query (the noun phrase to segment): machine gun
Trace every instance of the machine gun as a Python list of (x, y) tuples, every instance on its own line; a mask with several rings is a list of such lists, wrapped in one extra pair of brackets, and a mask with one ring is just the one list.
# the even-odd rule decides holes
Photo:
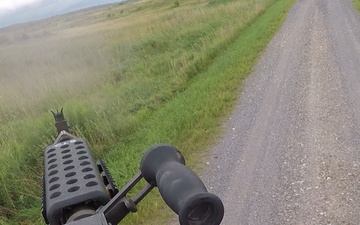
[[(130, 212), (137, 212), (136, 206), (154, 187), (158, 187), (160, 194), (166, 203), (179, 217), (180, 225), (219, 225), (223, 219), (224, 211), (223, 203), (216, 195), (209, 193), (203, 183), (197, 175), (185, 166), (184, 156), (174, 147), (170, 145), (158, 145), (151, 148), (144, 154), (140, 163), (140, 172), (119, 191), (115, 185), (105, 165), (102, 160), (94, 161), (87, 143), (84, 139), (77, 137), (71, 133), (62, 109), (56, 112), (52, 111), (54, 117), (58, 135), (54, 143), (44, 150), (44, 164), (42, 214), (46, 224), (55, 225), (116, 225)], [(140, 190), (133, 199), (126, 197), (127, 193), (143, 178), (147, 181), (147, 185)]]

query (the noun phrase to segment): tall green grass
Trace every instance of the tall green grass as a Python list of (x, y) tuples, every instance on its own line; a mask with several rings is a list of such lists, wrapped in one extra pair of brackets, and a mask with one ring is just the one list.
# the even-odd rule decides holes
[(237, 0), (209, 0), (208, 4), (211, 5), (224, 4), (230, 2), (235, 1)]
[[(246, 1), (237, 1), (209, 6), (208, 1), (180, 1), (179, 7), (174, 8), (170, 1), (151, 1), (140, 4), (131, 3), (107, 8), (106, 12), (97, 11), (98, 23), (88, 25), (86, 31), (100, 27), (109, 39), (99, 46), (97, 37), (84, 44), (74, 36), (76, 50), (61, 61), (58, 57), (59, 69), (63, 67), (73, 71), (72, 64), (77, 64), (76, 68), (88, 67), (89, 71), (80, 76), (85, 82), (84, 86), (71, 87), (72, 76), (64, 78), (65, 86), (60, 82), (44, 92), (38, 92), (32, 97), (34, 85), (20, 86), (28, 93), (23, 96), (9, 90), (5, 94), (16, 96), (0, 114), (3, 123), (0, 127), (0, 172), (0, 215), (4, 224), (41, 224), (40, 209), (42, 158), (42, 150), (53, 140), (55, 133), (49, 108), (64, 106), (66, 116), (75, 132), (88, 140), (93, 149), (94, 157), (104, 157), (116, 182), (121, 187), (138, 171), (140, 159), (144, 151), (152, 145), (160, 143), (170, 143), (175, 145), (185, 154), (189, 164), (194, 169), (199, 162), (199, 156), (218, 134), (221, 119), (231, 109), (238, 94), (241, 82), (251, 70), (262, 50), (280, 25), (293, 1), (256, 0)], [(159, 199), (158, 193), (154, 192), (139, 205), (140, 212), (127, 217), (123, 224), (163, 224), (170, 212)], [(61, 38), (49, 39), (50, 44), (73, 35), (69, 30), (54, 30)], [(31, 76), (40, 72), (29, 71), (27, 83), (31, 84)], [(49, 57), (41, 58), (34, 64), (43, 62)], [(99, 66), (94, 59), (101, 56)], [(33, 43), (30, 39), (25, 47), (29, 47)], [(106, 16), (110, 11), (114, 16), (110, 18)], [(25, 97), (30, 97), (30, 102), (23, 101)], [(3, 49), (17, 48), (10, 45)], [(72, 32), (77, 28), (69, 26)], [(44, 70), (53, 68), (44, 66)], [(85, 45), (92, 46), (90, 50)], [(22, 113), (16, 114), (19, 109)]]
[(360, 10), (360, 0), (353, 0), (353, 2), (355, 6), (355, 7), (359, 12)]

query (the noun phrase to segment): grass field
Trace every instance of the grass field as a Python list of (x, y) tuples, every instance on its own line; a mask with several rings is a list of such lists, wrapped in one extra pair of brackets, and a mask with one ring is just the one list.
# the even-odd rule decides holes
[[(0, 104), (4, 107), (0, 107), (0, 224), (43, 224), (40, 216), (41, 196), (42, 151), (56, 136), (50, 109), (64, 108), (65, 115), (76, 134), (86, 138), (92, 148), (94, 156), (104, 158), (118, 186), (122, 186), (137, 173), (142, 154), (154, 144), (169, 143), (178, 147), (184, 154), (190, 167), (199, 172), (207, 157), (206, 150), (221, 132), (220, 126), (224, 116), (230, 112), (241, 87), (241, 82), (249, 73), (263, 49), (281, 24), (294, 0), (250, 0), (246, 1), (186, 0), (178, 1), (150, 0), (146, 1), (131, 1), (125, 4), (115, 4), (83, 11), (29, 24), (0, 29)], [(139, 205), (139, 212), (129, 216), (122, 224), (165, 224), (171, 213), (160, 199), (156, 190)]]

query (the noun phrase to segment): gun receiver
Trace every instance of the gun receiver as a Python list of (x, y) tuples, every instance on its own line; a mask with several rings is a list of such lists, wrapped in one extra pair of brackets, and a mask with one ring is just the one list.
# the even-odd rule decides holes
[[(161, 195), (170, 208), (179, 215), (179, 221), (181, 225), (218, 225), (222, 221), (224, 210), (222, 202), (216, 195), (208, 193), (204, 185), (198, 176), (185, 166), (185, 160), (181, 153), (174, 147), (170, 145), (158, 145), (151, 148), (144, 154), (140, 164), (140, 172), (119, 191), (115, 185), (103, 161), (99, 160), (95, 162), (91, 154), (90, 148), (85, 140), (70, 133), (68, 124), (65, 119), (62, 110), (56, 112), (52, 111), (54, 117), (58, 135), (54, 143), (45, 149), (44, 154), (43, 197), (42, 214), (46, 224), (55, 225), (116, 225), (130, 212), (137, 212), (136, 206), (154, 187), (158, 187)], [(126, 197), (128, 193), (143, 177), (148, 183), (133, 199)]]

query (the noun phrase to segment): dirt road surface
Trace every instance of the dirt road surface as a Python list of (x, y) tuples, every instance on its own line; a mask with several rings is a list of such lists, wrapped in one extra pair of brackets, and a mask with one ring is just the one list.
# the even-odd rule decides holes
[(239, 99), (238, 106), (224, 125), (225, 132), (222, 138), (211, 151), (212, 157), (207, 168), (202, 177), (210, 191), (219, 195), (223, 200), (225, 207), (225, 216), (222, 225), (252, 224), (261, 225), (278, 224), (315, 225), (360, 224), (360, 15), (355, 10), (351, 0), (298, 0), (290, 12), (287, 20), (267, 48), (253, 73), (246, 82), (243, 93)]

